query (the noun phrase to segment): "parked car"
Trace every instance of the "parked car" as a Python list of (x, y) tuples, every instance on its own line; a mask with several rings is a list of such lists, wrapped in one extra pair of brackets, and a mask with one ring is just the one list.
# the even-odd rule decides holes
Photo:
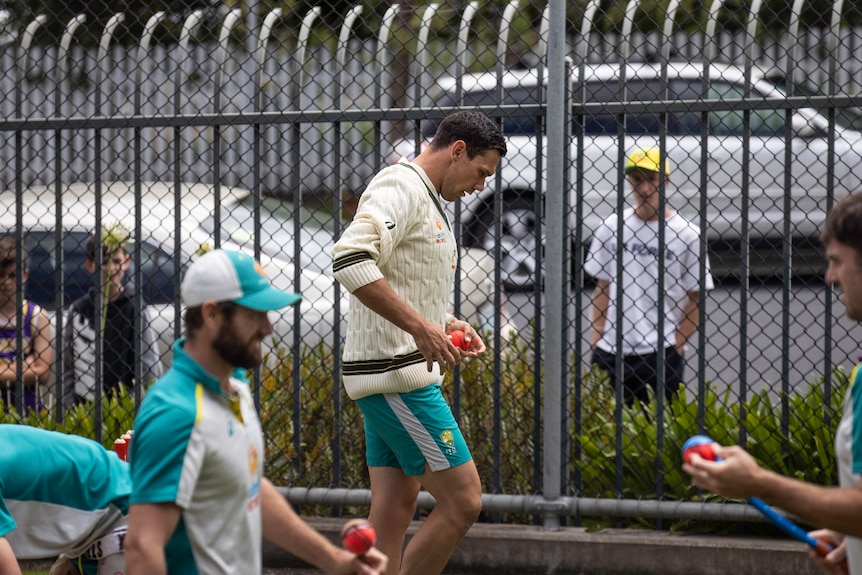
[[(181, 184), (180, 230), (177, 234), (173, 185), (163, 182), (142, 184), (140, 206), (142, 238), (135, 238), (141, 249), (141, 287), (144, 304), (149, 308), (164, 358), (169, 360), (171, 347), (179, 328), (176, 313), (180, 280), (186, 267), (199, 252), (215, 246), (214, 189), (205, 184)], [(260, 261), (273, 283), (281, 288), (302, 293), (299, 328), (303, 344), (312, 346), (322, 341), (334, 346), (333, 335), (336, 320), (345, 321), (349, 300), (346, 290), (337, 290), (331, 271), (332, 236), (312, 214), (301, 211), (299, 284), (294, 283), (293, 248), (293, 212), (289, 203), (273, 198), (262, 198), (260, 227), (264, 232)], [(30, 254), (30, 273), (24, 295), (53, 312), (56, 308), (56, 278), (55, 193), (52, 187), (34, 187), (25, 189), (22, 199), (23, 211), (24, 243)], [(86, 293), (93, 284), (93, 278), (84, 267), (86, 241), (95, 226), (96, 189), (94, 184), (75, 183), (62, 189), (62, 235), (63, 305), (67, 306)], [(488, 281), (489, 257), (478, 249), (472, 258), (466, 254), (462, 261), (464, 294), (460, 315), (486, 328), (493, 328), (493, 284)], [(253, 214), (254, 198), (248, 190), (224, 187), (221, 191), (220, 245), (253, 253)], [(130, 182), (112, 182), (101, 185), (102, 225), (120, 223), (130, 232), (135, 229), (134, 184)], [(293, 342), (294, 310), (290, 308), (273, 315), (276, 344), (288, 346)], [(14, 191), (0, 192), (0, 232), (12, 233), (16, 225), (16, 205)], [(507, 338), (514, 329), (503, 305), (501, 333)], [(334, 307), (336, 293), (340, 293), (342, 317), (336, 319)], [(179, 266), (174, 260), (175, 249), (179, 251)], [(129, 269), (129, 278), (134, 277), (134, 268)]]
[[(213, 238), (199, 224), (213, 213), (214, 194), (211, 186), (200, 184), (181, 184), (180, 233), (175, 230), (175, 205), (171, 183), (143, 183), (140, 207), (142, 237), (133, 239), (140, 244), (143, 301), (148, 307), (159, 339), (162, 353), (167, 358), (179, 324), (176, 314), (179, 284), (184, 269), (200, 251), (213, 248)], [(30, 274), (24, 294), (52, 312), (56, 310), (56, 250), (55, 195), (52, 187), (26, 188), (22, 197), (24, 240), (30, 254)], [(95, 227), (96, 188), (94, 184), (75, 183), (64, 187), (61, 194), (62, 216), (62, 249), (63, 305), (67, 306), (93, 286), (93, 277), (83, 268), (86, 240)], [(294, 266), (289, 260), (262, 254), (260, 260), (270, 279), (280, 288), (301, 292), (304, 298), (300, 306), (300, 328), (303, 343), (313, 345), (322, 341), (331, 341), (334, 323), (334, 281), (332, 277), (301, 266), (299, 285), (294, 284)], [(103, 226), (119, 222), (130, 232), (135, 229), (134, 184), (127, 182), (111, 182), (102, 185), (101, 201)], [(16, 228), (15, 192), (0, 192), (0, 231), (11, 234)], [(273, 314), (276, 342), (285, 345), (291, 344), (294, 321), (293, 309)], [(222, 192), (223, 205), (245, 196), (248, 191), (226, 188)], [(249, 250), (226, 239), (222, 247)], [(179, 265), (174, 260), (175, 251), (179, 251)], [(342, 294), (344, 310), (347, 304), (346, 295)], [(129, 246), (130, 253), (135, 249), (133, 241)]]
[[(818, 111), (807, 107), (791, 112), (789, 142), (785, 141), (786, 111), (779, 109), (750, 111), (748, 149), (745, 159), (745, 112), (740, 109), (707, 112), (707, 164), (701, 164), (701, 113), (680, 108), (667, 112), (666, 153), (672, 165), (671, 184), (668, 189), (668, 205), (701, 226), (711, 246), (735, 247), (743, 240), (744, 186), (748, 185), (748, 240), (774, 250), (781, 237), (785, 217), (789, 218), (793, 240), (800, 245), (817, 246), (816, 237), (825, 217), (830, 144), (834, 146), (834, 193), (837, 198), (860, 187), (862, 175), (856, 168), (862, 159), (862, 133), (847, 124), (838, 124), (831, 133), (827, 118)], [(507, 289), (529, 289), (534, 281), (537, 249), (534, 195), (540, 181), (545, 191), (546, 173), (538, 173), (537, 129), (542, 129), (535, 117), (517, 114), (502, 119), (509, 151), (500, 164), (503, 202), (501, 228), (502, 268)], [(618, 207), (619, 148), (626, 153), (637, 147), (658, 146), (662, 115), (657, 112), (625, 114), (625, 142), (618, 137), (618, 115), (601, 112), (583, 116), (584, 149), (577, 149), (578, 116), (573, 116), (571, 158), (583, 159), (583, 240), (588, 241), (597, 225)], [(497, 73), (464, 75), (460, 80), (462, 101), (459, 105), (456, 78), (445, 78), (437, 83), (436, 107), (458, 107), (538, 104), (539, 75), (535, 69), (506, 71), (500, 80), (503, 97), (500, 103)], [(635, 63), (626, 67), (625, 92), (627, 101), (693, 101), (702, 99), (702, 63), (669, 63), (666, 86), (662, 79), (660, 63)], [(494, 177), (484, 191), (464, 198), (461, 219), (464, 245), (490, 250), (494, 245)], [(622, 87), (620, 64), (587, 65), (584, 79), (573, 78), (573, 94), (585, 94), (585, 103), (621, 101)], [(745, 71), (735, 66), (712, 64), (706, 98), (710, 100), (735, 101), (745, 97)], [(752, 71), (750, 99), (781, 98), (784, 94), (758, 69)], [(791, 175), (789, 212), (785, 215), (784, 154), (789, 146)], [(395, 145), (395, 156), (414, 154), (415, 143), (412, 138)], [(700, 214), (701, 170), (706, 172), (707, 210)], [(437, 122), (423, 122), (422, 137), (427, 142), (433, 136)], [(574, 194), (574, 169), (569, 170), (570, 194)], [(749, 160), (744, 178), (744, 159)]]

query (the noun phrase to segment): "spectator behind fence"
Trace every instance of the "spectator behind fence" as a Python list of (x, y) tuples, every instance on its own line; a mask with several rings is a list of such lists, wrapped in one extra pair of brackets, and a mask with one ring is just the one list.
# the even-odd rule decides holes
[[(458, 112), (443, 119), (429, 147), (411, 162), (402, 160), (377, 174), (363, 193), (353, 220), (333, 249), (335, 278), (352, 293), (342, 372), (345, 390), (361, 409), (365, 421), (366, 453), (372, 491), (370, 517), (377, 530), (381, 549), (392, 559), (390, 572), (414, 575), (440, 574), (451, 554), (481, 512), (481, 482), (469, 449), (441, 389), (444, 373), (458, 364), (463, 355), (475, 357), (486, 351), (484, 343), (471, 325), (446, 314), (457, 265), (457, 240), (442, 204), (482, 189), (507, 151), (504, 135), (491, 119), (479, 112)], [(422, 486), (436, 498), (436, 506), (404, 549), (405, 533), (415, 513), (417, 496)], [(467, 351), (457, 349), (447, 336), (455, 330), (464, 330), (469, 347)]]
[[(50, 573), (84, 573), (88, 575), (122, 575), (125, 562), (122, 549), (131, 484), (128, 465), (98, 443), (87, 438), (21, 425), (0, 424), (0, 574), (20, 573), (18, 561), (61, 556)], [(81, 570), (71, 566), (70, 558)]]
[[(843, 415), (838, 425), (834, 441), (840, 486), (820, 486), (798, 480), (761, 468), (745, 450), (738, 446), (723, 447), (713, 443), (714, 454), (723, 461), (708, 461), (695, 454), (682, 469), (692, 476), (695, 485), (730, 498), (759, 497), (799, 518), (806, 524), (825, 527), (810, 534), (837, 548), (821, 559), (814, 550), (809, 550), (809, 555), (823, 571), (837, 575), (843, 573), (842, 563), (846, 557), (850, 575), (862, 575), (862, 368), (861, 362), (851, 372), (849, 386), (845, 393)], [(821, 236), (828, 260), (825, 281), (840, 290), (847, 317), (862, 322), (862, 190), (840, 200), (827, 217)]]
[[(700, 229), (672, 210), (664, 208), (664, 242), (660, 244), (659, 231), (660, 180), (665, 177), (665, 187), (670, 184), (670, 165), (666, 158), (663, 169), (660, 165), (660, 151), (655, 148), (637, 149), (628, 157), (624, 172), (633, 194), (634, 206), (607, 218), (594, 233), (584, 270), (596, 279), (593, 307), (592, 364), (609, 375), (611, 385), (616, 388), (616, 359), (622, 355), (624, 400), (629, 406), (636, 400), (648, 402), (648, 387), (658, 394), (657, 364), (659, 352), (664, 356), (664, 396), (671, 401), (684, 381), (684, 356), (687, 345), (699, 324), (699, 291), (713, 288), (708, 259), (702, 263), (706, 268), (706, 280), (702, 286), (699, 280), (700, 259), (699, 252)], [(622, 217), (622, 278), (617, 278), (618, 226)], [(622, 347), (618, 350), (617, 303), (623, 307)], [(659, 258), (663, 254), (665, 263), (663, 293), (659, 294)], [(659, 332), (659, 298), (664, 300), (663, 333)]]
[[(48, 381), (53, 359), (53, 351), (51, 343), (51, 327), (48, 315), (41, 307), (24, 299), (22, 307), (18, 309), (16, 283), (18, 266), (22, 273), (22, 290), (28, 276), (28, 250), (21, 245), (21, 261), (17, 259), (17, 241), (14, 236), (8, 235), (0, 239), (0, 383), (5, 410), (17, 406), (16, 384), (18, 380), (18, 360), (22, 358), (22, 372), (24, 387), (23, 409), (42, 409), (40, 386)], [(24, 352), (19, 354), (17, 343), (19, 317)]]
[(329, 574), (375, 575), (385, 568), (386, 558), (374, 547), (361, 558), (336, 546), (300, 519), (274, 485), (264, 477), (264, 447), (262, 430), (248, 382), (248, 372), (262, 365), (262, 341), (274, 332), (266, 313), (299, 303), (301, 296), (272, 287), (259, 264), (246, 254), (218, 249), (203, 255), (188, 268), (181, 286), (186, 337), (174, 343), (172, 368), (149, 389), (138, 412), (129, 455), (133, 485), (126, 550), (129, 575), (200, 574), (215, 575), (259, 575), (262, 571), (262, 536)]
[[(96, 321), (101, 321), (102, 357), (102, 383), (105, 396), (112, 397), (122, 385), (131, 389), (135, 384), (135, 345), (137, 341), (135, 327), (134, 285), (130, 282), (124, 283), (124, 276), (131, 262), (127, 247), (129, 233), (120, 226), (116, 225), (102, 232), (102, 300), (100, 304), (98, 286), (93, 286), (88, 293), (71, 304), (63, 331), (64, 363), (63, 378), (64, 402), (66, 407), (95, 399), (96, 385)], [(162, 375), (162, 366), (155, 333), (151, 326), (151, 319), (147, 310), (140, 311), (141, 325), (141, 379), (146, 386)], [(96, 266), (95, 255), (96, 236), (91, 234), (87, 241), (85, 267), (95, 277)]]

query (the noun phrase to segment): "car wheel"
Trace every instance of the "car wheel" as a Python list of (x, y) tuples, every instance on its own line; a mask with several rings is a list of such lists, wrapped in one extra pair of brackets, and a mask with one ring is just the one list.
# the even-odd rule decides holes
[[(501, 216), (501, 233), (499, 239), (501, 255), (500, 265), (503, 284), (506, 290), (521, 291), (533, 289), (536, 278), (538, 260), (541, 256), (541, 250), (536, 240), (535, 234), (537, 223), (532, 198), (522, 196), (505, 200)], [(493, 254), (496, 243), (493, 204), (489, 204), (477, 217), (469, 229), (469, 237), (466, 243), (472, 247), (480, 247)]]

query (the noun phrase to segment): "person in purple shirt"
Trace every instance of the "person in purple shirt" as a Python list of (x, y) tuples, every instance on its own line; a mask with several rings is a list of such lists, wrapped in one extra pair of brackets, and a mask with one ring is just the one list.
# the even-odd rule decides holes
[[(20, 360), (24, 387), (23, 406), (25, 410), (42, 408), (40, 385), (47, 383), (50, 376), (53, 353), (51, 342), (51, 326), (47, 312), (34, 303), (23, 299), (23, 307), (18, 307), (16, 286), (17, 268), (21, 266), (23, 282), (26, 282), (28, 274), (28, 250), (21, 245), (21, 260), (17, 259), (17, 240), (13, 235), (0, 238), (0, 390), (5, 411), (18, 406), (16, 384), (18, 380), (18, 364)], [(23, 347), (19, 351), (17, 338), (20, 325)]]

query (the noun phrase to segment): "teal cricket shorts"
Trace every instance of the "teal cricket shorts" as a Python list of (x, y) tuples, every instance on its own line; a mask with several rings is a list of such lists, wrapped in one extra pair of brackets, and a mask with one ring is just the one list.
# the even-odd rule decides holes
[(406, 393), (377, 394), (358, 399), (357, 403), (364, 416), (366, 441), (366, 454), (368, 467), (395, 467), (412, 476), (424, 474), (426, 461), (431, 471), (439, 471), (454, 467), (470, 461), (472, 457), (450, 407), (443, 396), (439, 385), (432, 385), (421, 389)]

